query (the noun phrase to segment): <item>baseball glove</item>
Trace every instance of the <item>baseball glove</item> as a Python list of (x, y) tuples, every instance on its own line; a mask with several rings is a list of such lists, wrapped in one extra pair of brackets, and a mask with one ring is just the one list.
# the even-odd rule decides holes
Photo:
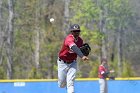
[(83, 54), (83, 55), (88, 56), (91, 50), (91, 49), (89, 45), (90, 44), (84, 43), (80, 48), (80, 49)]
[(109, 79), (110, 80), (115, 80), (115, 77), (114, 76), (110, 76)]

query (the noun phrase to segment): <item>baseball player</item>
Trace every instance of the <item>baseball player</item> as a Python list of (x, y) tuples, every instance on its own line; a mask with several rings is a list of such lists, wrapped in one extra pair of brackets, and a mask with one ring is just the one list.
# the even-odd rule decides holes
[(84, 61), (89, 59), (88, 58), (88, 57), (84, 55), (80, 49), (80, 48), (83, 44), (83, 41), (81, 37), (79, 37), (81, 30), (80, 31), (80, 26), (77, 24), (75, 24), (70, 27), (70, 32), (72, 32), (65, 37), (67, 38), (65, 38), (61, 49), (59, 53), (57, 61), (58, 67), (58, 85), (60, 88), (64, 88), (66, 85), (67, 91), (67, 93), (74, 93), (74, 82), (77, 70), (77, 61), (76, 63), (77, 55)]
[(101, 60), (101, 64), (98, 69), (98, 73), (100, 88), (100, 93), (108, 93), (108, 87), (106, 78), (107, 78), (109, 73), (113, 73), (115, 71), (113, 70), (108, 71), (110, 70), (108, 70), (107, 59), (103, 58)]

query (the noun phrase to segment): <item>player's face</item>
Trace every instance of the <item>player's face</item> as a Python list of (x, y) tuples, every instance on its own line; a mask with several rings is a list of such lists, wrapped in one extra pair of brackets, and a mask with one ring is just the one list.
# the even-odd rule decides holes
[(103, 64), (106, 65), (107, 65), (107, 61), (103, 61)]
[(106, 63), (107, 65), (107, 61), (103, 60), (101, 64), (105, 65)]
[(79, 37), (80, 33), (80, 31), (78, 30), (76, 31), (72, 31), (72, 33), (75, 38)]

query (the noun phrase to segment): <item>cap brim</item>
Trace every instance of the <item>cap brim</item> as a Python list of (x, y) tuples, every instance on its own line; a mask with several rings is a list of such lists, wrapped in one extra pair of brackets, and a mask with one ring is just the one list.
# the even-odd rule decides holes
[(79, 29), (71, 29), (71, 31), (82, 31)]

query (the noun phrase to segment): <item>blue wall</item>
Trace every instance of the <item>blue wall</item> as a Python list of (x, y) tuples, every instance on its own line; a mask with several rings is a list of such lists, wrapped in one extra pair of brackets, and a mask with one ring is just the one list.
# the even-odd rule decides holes
[[(0, 82), (0, 93), (66, 93), (66, 88), (58, 88), (57, 83), (56, 81), (38, 81), (34, 82)], [(108, 90), (109, 92), (107, 93), (140, 93), (140, 80), (109, 80), (108, 83)], [(91, 80), (89, 81), (76, 81), (75, 84), (75, 93), (99, 93), (99, 85), (98, 80)]]

